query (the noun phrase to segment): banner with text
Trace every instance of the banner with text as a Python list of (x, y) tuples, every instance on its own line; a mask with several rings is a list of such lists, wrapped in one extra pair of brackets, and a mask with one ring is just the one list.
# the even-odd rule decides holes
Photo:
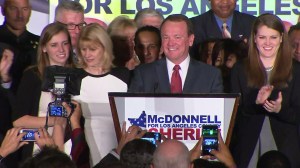
[[(138, 11), (144, 8), (152, 8), (162, 13), (165, 17), (171, 14), (176, 14), (180, 13), (185, 15), (189, 17), (193, 17), (198, 15), (207, 11), (211, 8), (209, 0), (74, 0), (80, 2), (84, 6), (85, 12), (85, 16), (88, 18), (92, 18), (97, 19), (104, 22), (108, 24), (116, 17), (120, 15), (126, 15), (133, 19)], [(297, 22), (298, 17), (300, 13), (300, 0), (237, 0), (236, 10), (253, 15), (257, 16), (264, 13), (270, 13), (274, 14), (278, 16), (283, 20), (287, 21), (293, 24)], [(50, 6), (50, 22), (53, 21), (55, 8), (60, 0), (49, 0)]]
[(116, 109), (118, 114), (119, 124), (125, 121), (127, 128), (132, 125), (136, 125), (151, 132), (159, 132), (167, 138), (183, 141), (188, 147), (190, 149), (195, 145), (201, 134), (202, 125), (206, 124), (207, 125), (216, 124), (221, 131), (221, 135), (226, 139), (227, 134), (235, 101), (235, 97), (228, 98), (216, 97), (121, 97), (115, 96)]

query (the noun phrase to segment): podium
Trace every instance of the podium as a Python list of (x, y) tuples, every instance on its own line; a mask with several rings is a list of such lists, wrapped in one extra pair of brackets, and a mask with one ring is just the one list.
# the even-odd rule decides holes
[(137, 93), (111, 92), (108, 93), (110, 105), (117, 138), (119, 142), (121, 138), (121, 125), (125, 120), (127, 128), (132, 125), (136, 125), (151, 132), (159, 132), (167, 138), (176, 139), (182, 141), (190, 149), (192, 149), (201, 135), (201, 128), (203, 124), (218, 124), (221, 134), (227, 145), (229, 145), (235, 120), (240, 94), (177, 94)]

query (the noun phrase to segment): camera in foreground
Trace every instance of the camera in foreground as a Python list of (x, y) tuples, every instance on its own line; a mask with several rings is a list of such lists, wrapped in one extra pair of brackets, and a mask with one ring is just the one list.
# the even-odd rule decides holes
[(22, 137), (21, 141), (28, 141), (26, 142), (36, 141), (34, 135), (37, 131), (38, 134), (38, 129), (22, 129), (18, 132), (21, 133), (27, 133)]
[(75, 109), (75, 105), (71, 103), (71, 95), (79, 95), (80, 90), (78, 86), (79, 81), (77, 81), (78, 78), (76, 77), (77, 73), (76, 74), (76, 69), (57, 66), (51, 66), (46, 68), (45, 75), (46, 73), (45, 78), (43, 82), (42, 90), (46, 91), (50, 91), (55, 96), (55, 100), (52, 102), (48, 104), (48, 112), (49, 116), (60, 117), (68, 117), (68, 114), (66, 110), (61, 103), (65, 102), (70, 106), (73, 111)]

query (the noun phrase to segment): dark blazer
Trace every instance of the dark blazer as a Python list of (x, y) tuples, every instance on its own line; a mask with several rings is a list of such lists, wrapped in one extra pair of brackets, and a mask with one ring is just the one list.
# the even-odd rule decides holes
[[(209, 39), (219, 39), (223, 38), (221, 30), (218, 25), (216, 19), (212, 10), (210, 10), (198, 16), (194, 17), (190, 19), (193, 24), (195, 37), (194, 43), (191, 51), (193, 54), (193, 57), (195, 53), (196, 55), (197, 46), (202, 42)], [(251, 29), (253, 23), (256, 17), (248, 14), (242, 13), (238, 11), (234, 11), (232, 21), (231, 35), (233, 40), (240, 40), (246, 38), (248, 39), (250, 37)], [(242, 34), (242, 39), (241, 37)]]
[(4, 24), (0, 26), (0, 42), (7, 44), (14, 53), (14, 58), (13, 63), (10, 70), (12, 77), (12, 85), (10, 89), (11, 90), (15, 93), (16, 93), (22, 77), (23, 73), (24, 70), (28, 67), (36, 64), (36, 59), (37, 48), (39, 40), (39, 36), (33, 34), (26, 30), (21, 34), (22, 35), (17, 36), (10, 31), (7, 27), (6, 23), (4, 23)]
[(293, 168), (300, 168), (300, 140), (298, 130), (298, 126), (300, 122), (300, 70), (300, 63), (294, 63), (293, 68), (293, 76), (292, 80), (288, 82), (288, 87), (280, 90), (276, 89), (274, 90), (276, 97), (281, 90), (283, 98), (281, 111), (278, 113), (269, 113), (260, 105), (256, 105), (255, 102), (259, 89), (251, 88), (247, 86), (247, 79), (243, 63), (237, 63), (232, 70), (231, 87), (233, 93), (241, 93), (241, 98), (235, 126), (231, 148), (235, 160), (239, 168), (246, 168), (251, 158), (255, 148), (265, 117), (269, 116), (270, 123), (273, 136), (278, 150), (284, 153), (290, 160)]
[[(171, 92), (166, 60), (166, 57), (156, 61), (152, 63), (147, 64), (143, 64), (137, 67), (134, 71), (133, 77), (130, 85), (129, 92), (135, 92), (158, 93), (169, 93)], [(191, 58), (189, 65), (187, 74), (183, 88), (183, 93), (222, 93), (223, 91), (222, 79), (220, 71), (216, 68), (206, 64), (197, 61)]]

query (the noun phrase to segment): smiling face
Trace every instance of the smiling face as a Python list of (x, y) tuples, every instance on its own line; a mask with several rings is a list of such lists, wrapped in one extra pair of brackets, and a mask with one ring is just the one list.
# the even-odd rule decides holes
[(104, 53), (104, 49), (102, 45), (102, 44), (90, 41), (82, 41), (80, 44), (80, 49), (81, 55), (83, 59), (84, 63), (85, 63), (87, 68), (94, 67), (101, 67), (102, 64), (101, 64), (103, 57)]
[(231, 14), (232, 16), (233, 11), (235, 10), (236, 4), (236, 0), (210, 0), (211, 2), (211, 8), (216, 15), (222, 19), (227, 19)]
[(254, 40), (256, 44), (257, 50), (258, 48), (259, 55), (261, 59), (266, 59), (272, 58), (270, 59), (275, 59), (279, 48), (282, 41), (282, 37), (280, 33), (277, 31), (268, 27), (264, 25), (260, 27), (259, 27), (256, 35)]
[(175, 64), (179, 64), (187, 58), (189, 51), (189, 47), (192, 46), (194, 39), (194, 34), (188, 35), (188, 31), (187, 24), (183, 21), (177, 21), (179, 22), (171, 21), (166, 21), (163, 25), (161, 29), (162, 45), (163, 51), (166, 56), (169, 60)]
[(70, 44), (68, 40), (68, 36), (64, 32), (60, 32), (52, 37), (50, 41), (43, 47), (43, 52), (48, 54), (50, 65), (56, 65), (63, 66), (66, 64), (68, 57), (69, 59), (70, 48)]

